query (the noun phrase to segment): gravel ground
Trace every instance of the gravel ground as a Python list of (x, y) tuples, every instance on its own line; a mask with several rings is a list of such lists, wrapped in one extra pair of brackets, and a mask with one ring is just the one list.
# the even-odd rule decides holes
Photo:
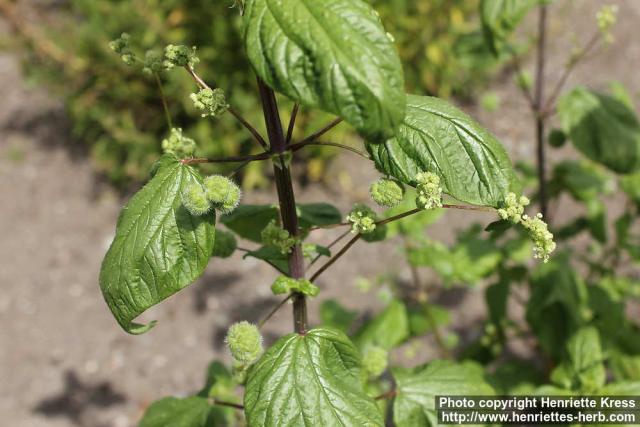
[[(146, 405), (161, 396), (191, 392), (201, 385), (207, 364), (213, 358), (229, 359), (222, 349), (223, 332), (232, 320), (259, 320), (275, 302), (267, 286), (274, 274), (270, 267), (255, 261), (240, 262), (240, 256), (213, 262), (198, 282), (150, 311), (145, 317), (160, 319), (158, 326), (145, 336), (128, 336), (117, 326), (102, 300), (97, 283), (100, 262), (113, 235), (116, 217), (124, 201), (95, 177), (81, 150), (73, 145), (61, 103), (23, 81), (15, 55), (0, 52), (0, 192), (5, 203), (0, 210), (0, 282), (3, 288), (0, 297), (0, 412), (6, 425), (21, 427), (123, 427), (135, 425)], [(620, 22), (616, 30), (617, 43), (577, 70), (571, 81), (602, 88), (611, 80), (623, 81), (637, 98), (640, 82), (631, 72), (640, 68), (640, 45), (635, 27), (640, 20), (640, 3), (636, 0), (617, 1), (620, 7)], [(320, 299), (338, 297), (347, 307), (374, 310), (380, 305), (375, 295), (362, 295), (352, 284), (359, 275), (371, 277), (384, 270), (396, 270), (402, 279), (409, 275), (391, 244), (376, 246), (359, 244), (349, 263), (341, 262), (319, 282), (323, 291)], [(532, 128), (525, 102), (508, 78), (498, 78), (492, 88), (502, 100), (500, 111), (491, 113), (470, 105), (467, 109), (505, 142), (514, 158), (532, 158)], [(575, 38), (584, 39), (592, 33), (594, 12), (605, 2), (593, 0), (559, 0), (551, 10), (549, 79), (553, 82), (562, 72), (563, 59)], [(456, 327), (473, 331), (483, 314), (482, 296), (477, 290), (456, 293)], [(333, 166), (337, 169), (348, 168), (352, 176), (348, 194), (365, 199), (367, 184), (374, 175), (362, 160), (344, 157)], [(311, 187), (299, 190), (301, 201), (335, 200), (342, 209), (348, 208), (348, 200), (337, 181), (326, 188)], [(432, 237), (449, 240), (454, 229), (466, 226), (468, 217), (454, 212), (441, 222), (446, 226), (428, 231)], [(282, 310), (265, 328), (268, 341), (291, 329), (290, 310)], [(433, 357), (432, 345), (426, 339), (420, 358)], [(255, 194), (250, 201), (271, 201), (272, 193)], [(334, 233), (322, 231), (317, 234), (321, 241), (330, 241)], [(312, 320), (317, 318), (317, 300), (310, 307)]]

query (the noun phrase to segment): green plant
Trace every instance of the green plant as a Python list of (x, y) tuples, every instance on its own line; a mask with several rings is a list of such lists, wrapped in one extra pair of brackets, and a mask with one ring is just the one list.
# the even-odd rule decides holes
[[(230, 327), (226, 340), (234, 361), (230, 369), (215, 361), (210, 367), (205, 387), (192, 397), (161, 399), (150, 406), (140, 424), (144, 427), (172, 425), (201, 426), (245, 424), (250, 426), (315, 425), (383, 426), (390, 413), (396, 426), (424, 426), (437, 424), (434, 396), (452, 394), (609, 393), (638, 390), (639, 328), (623, 314), (624, 300), (638, 292), (631, 279), (615, 270), (623, 255), (638, 256), (638, 241), (631, 232), (639, 202), (635, 156), (640, 126), (628, 105), (600, 95), (566, 94), (560, 110), (564, 132), (587, 158), (611, 136), (619, 157), (596, 159), (615, 172), (622, 163), (629, 174), (617, 177), (630, 198), (625, 212), (616, 222), (617, 238), (611, 249), (578, 257), (590, 271), (585, 280), (572, 268), (565, 240), (585, 229), (604, 246), (608, 243), (600, 198), (609, 175), (595, 163), (569, 162), (556, 166), (557, 177), (541, 186), (534, 198), (545, 209), (544, 187), (553, 198), (565, 193), (586, 204), (587, 214), (556, 233), (566, 246), (554, 258), (555, 242), (541, 216), (524, 213), (530, 199), (522, 196), (520, 181), (500, 142), (474, 120), (442, 99), (405, 94), (403, 69), (393, 41), (370, 6), (361, 0), (248, 0), (237, 5), (243, 15), (241, 41), (258, 79), (258, 89), (266, 131), (266, 138), (229, 102), (229, 110), (263, 151), (229, 158), (193, 157), (190, 142), (167, 144), (148, 184), (132, 197), (119, 218), (113, 243), (104, 258), (99, 283), (108, 306), (123, 329), (132, 334), (148, 332), (156, 323), (136, 324), (138, 315), (192, 283), (204, 270), (212, 256), (229, 256), (237, 247), (236, 236), (259, 245), (245, 254), (267, 262), (279, 272), (271, 287), (274, 295), (288, 294), (257, 326), (243, 321)], [(311, 329), (307, 320), (307, 302), (321, 291), (316, 280), (361, 240), (372, 243), (391, 237), (400, 237), (412, 275), (412, 298), (401, 298), (393, 273), (378, 280), (393, 289), (383, 294), (386, 309), (355, 329), (355, 313), (330, 300), (320, 307), (322, 325)], [(327, 203), (297, 204), (292, 184), (291, 162), (310, 145), (339, 147), (370, 160), (385, 177), (371, 186), (372, 199), (388, 209), (380, 213), (360, 203), (346, 216)], [(493, 280), (486, 292), (489, 315), (478, 340), (455, 354), (456, 338), (441, 331), (450, 319), (447, 310), (430, 300), (433, 290), (420, 276), (422, 266), (432, 268), (447, 286)], [(272, 166), (278, 200), (276, 205), (238, 205), (240, 190), (227, 176), (202, 177), (198, 164), (267, 162)], [(453, 248), (425, 238), (421, 232), (449, 210), (492, 212), (496, 220), (485, 229), (476, 224), (460, 233)], [(426, 334), (433, 334), (444, 358), (410, 369), (394, 365), (388, 354)], [(499, 359), (515, 334), (532, 334), (549, 366), (543, 373), (538, 365)], [(197, 60), (191, 47), (176, 44), (165, 50), (164, 66), (188, 74), (200, 90), (215, 91), (196, 71)], [(259, 329), (287, 302), (292, 301), (294, 330), (263, 351)], [(319, 109), (339, 117), (301, 140), (293, 136), (298, 110)], [(364, 138), (366, 153), (353, 147), (320, 141), (343, 120)], [(521, 294), (524, 284), (529, 284), (530, 298), (525, 302), (526, 324), (510, 318), (506, 305)], [(346, 227), (346, 231), (327, 248), (312, 242), (315, 229)], [(276, 91), (294, 102), (286, 131), (282, 126)], [(119, 42), (112, 45), (125, 61), (132, 64), (128, 45)], [(606, 367), (615, 372), (615, 381), (606, 384)], [(532, 268), (531, 252), (543, 262)], [(350, 239), (335, 253), (334, 248), (350, 235)], [(242, 404), (235, 391), (243, 387)], [(323, 263), (307, 274), (320, 259)], [(373, 287), (365, 281), (361, 289)]]
[[(25, 67), (30, 77), (48, 86), (63, 98), (77, 138), (87, 146), (94, 168), (119, 186), (145, 181), (149, 169), (161, 151), (160, 142), (169, 134), (158, 85), (160, 84), (173, 119), (187, 135), (197, 140), (216, 140), (200, 149), (203, 155), (220, 157), (251, 154), (253, 148), (249, 137), (229, 115), (215, 122), (199, 120), (200, 114), (217, 115), (225, 101), (220, 102), (222, 87), (228, 103), (243, 111), (246, 118), (253, 123), (260, 123), (260, 112), (250, 107), (259, 103), (252, 77), (239, 71), (250, 67), (240, 43), (240, 18), (227, 13), (232, 1), (205, 2), (194, 0), (72, 0), (57, 9), (49, 5), (39, 15), (43, 17), (42, 29), (30, 24), (17, 13), (9, 0), (0, 0), (4, 14), (27, 42)], [(390, 31), (398, 37), (403, 61), (414, 64), (407, 76), (408, 87), (413, 90), (446, 97), (452, 94), (468, 95), (478, 82), (484, 80), (497, 63), (481, 43), (475, 18), (477, 3), (466, 0), (418, 2), (403, 0), (377, 0), (376, 4)], [(206, 81), (215, 81), (218, 89), (211, 93), (206, 90), (193, 91), (199, 102), (193, 103), (182, 95), (191, 89), (190, 77), (177, 73), (167, 73), (162, 70), (163, 53), (157, 46), (180, 43), (199, 46), (198, 55), (206, 65), (200, 75)], [(322, 181), (327, 164), (337, 151), (310, 147), (299, 155), (299, 170), (312, 181)], [(130, 35), (130, 57), (139, 59), (147, 72), (141, 75), (126, 67), (117, 56), (110, 54), (107, 42), (123, 32)], [(302, 111), (297, 120), (296, 138), (326, 121), (327, 114)], [(241, 174), (243, 187), (250, 188), (266, 183), (258, 164), (253, 164)], [(332, 136), (336, 142), (354, 144), (358, 141), (347, 127), (337, 129)], [(208, 165), (208, 172), (230, 172), (228, 164)], [(453, 56), (447, 55), (453, 48), (457, 53)]]

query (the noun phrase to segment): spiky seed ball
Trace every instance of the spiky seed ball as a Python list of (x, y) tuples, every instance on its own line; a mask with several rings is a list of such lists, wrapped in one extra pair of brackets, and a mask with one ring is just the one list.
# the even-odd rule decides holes
[(416, 175), (416, 180), (417, 184), (416, 189), (417, 190), (416, 205), (418, 208), (428, 210), (442, 207), (442, 195), (443, 191), (440, 185), (440, 179), (436, 174), (429, 172), (421, 172)]
[(233, 212), (240, 202), (241, 194), (241, 190), (237, 184), (227, 177), (219, 175), (212, 175), (204, 179), (204, 184), (209, 200), (213, 203), (215, 208), (224, 214), (227, 214)]
[(214, 247), (212, 252), (212, 256), (222, 258), (227, 258), (231, 256), (235, 251), (237, 247), (237, 241), (235, 235), (232, 233), (217, 229), (216, 228)]
[(366, 349), (363, 355), (362, 364), (363, 369), (367, 373), (369, 378), (376, 378), (382, 374), (386, 370), (388, 363), (388, 352), (383, 348), (376, 346), (371, 346)]
[(374, 211), (366, 205), (360, 204), (356, 204), (345, 220), (351, 224), (351, 232), (355, 234), (363, 234), (372, 233), (376, 228), (376, 221), (377, 217)]
[(403, 186), (398, 181), (386, 178), (382, 178), (372, 184), (370, 188), (370, 194), (373, 200), (380, 206), (391, 208), (396, 206), (403, 201), (405, 191)]
[(211, 204), (208, 199), (205, 191), (201, 184), (197, 183), (192, 183), (185, 188), (181, 195), (182, 202), (185, 208), (194, 216), (202, 216), (211, 210)]
[(229, 329), (225, 341), (233, 358), (237, 361), (244, 364), (250, 364), (255, 362), (261, 355), (263, 351), (262, 340), (258, 327), (246, 321), (242, 321), (232, 325)]
[(194, 140), (183, 135), (182, 128), (172, 128), (169, 136), (162, 141), (162, 147), (164, 152), (173, 154), (179, 158), (192, 157), (196, 148), (196, 144)]

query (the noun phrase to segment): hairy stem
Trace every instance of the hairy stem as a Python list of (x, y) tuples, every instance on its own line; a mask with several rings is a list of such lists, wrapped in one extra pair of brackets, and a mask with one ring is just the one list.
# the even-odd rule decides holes
[(317, 139), (328, 132), (344, 120), (341, 118), (337, 118), (329, 123), (319, 130), (306, 137), (301, 141), (297, 144), (303, 144), (311, 141), (315, 141)]
[(266, 153), (255, 154), (257, 155), (235, 156), (215, 159), (205, 158), (197, 158), (183, 159), (180, 161), (184, 164), (190, 164), (213, 163), (225, 163), (248, 162), (269, 159), (273, 155), (270, 153), (264, 152)]
[(293, 108), (287, 132), (287, 134), (285, 142), (287, 145), (291, 142), (293, 135), (293, 133), (297, 116), (299, 109), (299, 104), (295, 103)]
[(223, 401), (215, 398), (210, 400), (211, 404), (229, 407), (240, 410), (244, 410), (244, 406), (242, 404), (232, 403), (234, 402)]
[(262, 328), (280, 309), (281, 308), (292, 298), (293, 294), (289, 294), (288, 296), (281, 301), (275, 306), (273, 308), (258, 324), (258, 328)]
[(155, 79), (161, 98), (161, 100), (167, 123), (170, 129), (173, 128), (171, 116), (168, 106), (167, 100), (164, 91), (162, 82), (157, 72), (153, 72)]
[(332, 257), (314, 273), (310, 279), (311, 282), (313, 282), (325, 271), (339, 259), (361, 238), (361, 234), (356, 234), (341, 250)]
[(290, 145), (289, 148), (294, 152), (299, 150), (307, 146), (313, 145), (318, 146), (329, 146), (341, 148), (352, 152), (366, 159), (370, 159), (369, 155), (355, 148), (342, 144), (330, 142), (324, 142), (309, 140), (311, 141), (302, 142)]
[(544, 97), (546, 50), (547, 16), (548, 7), (544, 5), (539, 7), (538, 38), (536, 68), (536, 74), (534, 95), (535, 115), (537, 169), (539, 185), (539, 204), (542, 215), (549, 221), (547, 217), (548, 207), (546, 181), (545, 135), (545, 128), (546, 120), (543, 113), (544, 105)]
[(398, 392), (396, 389), (393, 389), (389, 391), (374, 397), (374, 400), (383, 400), (390, 399), (396, 396), (397, 396)]
[[(284, 160), (282, 155), (286, 150), (286, 140), (284, 135), (274, 92), (262, 80), (258, 79), (258, 84), (269, 142), (273, 153), (280, 156), (274, 163), (274, 172), (282, 222), (283, 227), (289, 232), (291, 236), (297, 237), (299, 233), (295, 199), (289, 166)], [(293, 306), (294, 328), (297, 333), (304, 334), (307, 328), (307, 318), (306, 301), (304, 295), (295, 293), (293, 297)], [(294, 278), (304, 278), (305, 268), (301, 245), (297, 242), (290, 252), (288, 261), (290, 276)]]

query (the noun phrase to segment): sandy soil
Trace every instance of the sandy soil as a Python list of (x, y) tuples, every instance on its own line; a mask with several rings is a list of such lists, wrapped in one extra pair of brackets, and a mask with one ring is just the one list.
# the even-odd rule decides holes
[[(123, 201), (95, 177), (81, 149), (70, 142), (69, 129), (61, 104), (41, 89), (29, 87), (22, 79), (16, 58), (8, 53), (0, 53), (0, 192), (4, 202), (0, 212), (0, 325), (0, 410), (5, 424), (17, 427), (125, 427), (135, 425), (145, 405), (161, 396), (185, 394), (200, 387), (207, 364), (213, 358), (229, 359), (222, 347), (222, 336), (230, 322), (242, 319), (259, 320), (277, 300), (271, 296), (268, 286), (275, 273), (266, 265), (253, 261), (240, 262), (240, 255), (224, 261), (214, 260), (198, 282), (154, 309), (145, 317), (160, 319), (159, 325), (147, 335), (133, 337), (120, 330), (104, 304), (96, 281), (100, 263), (114, 231), (116, 217)], [(640, 85), (634, 71), (640, 68), (640, 41), (635, 30), (640, 19), (640, 1), (621, 0), (616, 44), (576, 71), (571, 81), (603, 88), (611, 80), (623, 81), (637, 98)], [(374, 295), (363, 295), (352, 285), (359, 275), (370, 277), (389, 268), (407, 279), (408, 273), (392, 244), (377, 246), (359, 244), (349, 263), (341, 262), (319, 282), (323, 289), (320, 299), (338, 297), (348, 307), (375, 310), (380, 304)], [(532, 158), (532, 128), (525, 102), (509, 78), (501, 78), (491, 87), (502, 99), (500, 111), (491, 113), (472, 106), (468, 110), (505, 142), (514, 158)], [(584, 39), (593, 32), (593, 15), (604, 0), (558, 1), (552, 9), (549, 70), (552, 83), (562, 71), (564, 54), (575, 38)], [(480, 291), (456, 292), (456, 327), (473, 331), (483, 313)], [(360, 159), (342, 158), (334, 168), (348, 168), (352, 176), (351, 196), (365, 199), (367, 184), (374, 175)], [(327, 188), (306, 188), (298, 193), (301, 201), (335, 200), (345, 210), (350, 204), (336, 181)], [(454, 212), (441, 223), (447, 225), (428, 232), (435, 238), (450, 239), (453, 230), (467, 225), (468, 217)], [(290, 311), (285, 308), (267, 325), (266, 334), (269, 341), (291, 329)], [(421, 358), (433, 357), (433, 347), (426, 339)], [(253, 195), (251, 201), (270, 201), (271, 193)], [(334, 232), (318, 232), (318, 240), (330, 241)], [(312, 320), (317, 319), (318, 300), (310, 305)]]

